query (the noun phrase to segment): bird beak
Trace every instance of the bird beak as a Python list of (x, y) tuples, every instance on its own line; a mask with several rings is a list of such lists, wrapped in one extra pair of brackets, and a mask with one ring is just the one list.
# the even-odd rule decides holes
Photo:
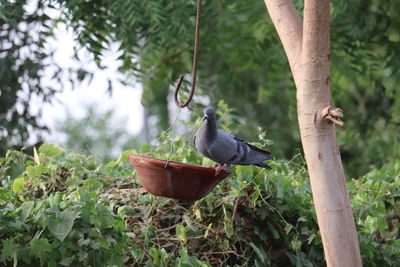
[(204, 122), (207, 118), (208, 120), (208, 115), (205, 115), (203, 119)]

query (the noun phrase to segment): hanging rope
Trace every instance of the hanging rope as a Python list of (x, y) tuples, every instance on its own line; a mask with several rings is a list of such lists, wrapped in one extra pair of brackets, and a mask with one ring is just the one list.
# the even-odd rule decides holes
[(182, 83), (184, 79), (184, 75), (181, 75), (175, 89), (174, 97), (176, 105), (181, 108), (187, 107), (190, 103), (193, 97), (195, 91), (196, 79), (197, 68), (198, 56), (199, 36), (200, 18), (200, 14), (201, 4), (202, 0), (197, 0), (197, 4), (195, 33), (194, 52), (193, 58), (192, 73), (192, 81), (190, 93), (188, 98), (184, 103), (180, 103), (178, 99), (178, 94)]

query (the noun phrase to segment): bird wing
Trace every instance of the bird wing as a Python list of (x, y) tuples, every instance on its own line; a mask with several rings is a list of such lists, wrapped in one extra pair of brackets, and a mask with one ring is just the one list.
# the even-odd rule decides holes
[(271, 154), (267, 151), (258, 148), (252, 145), (246, 143), (233, 135), (218, 129), (217, 136), (208, 148), (208, 152), (212, 160), (222, 164), (238, 164), (242, 165), (255, 164), (271, 158)]
[(251, 149), (261, 153), (267, 154), (272, 156), (272, 155), (269, 151), (262, 149), (259, 148), (253, 145), (246, 142), (242, 139), (238, 137), (231, 134), (225, 132), (221, 130), (221, 132), (225, 133), (226, 134), (231, 136), (238, 141), (242, 142), (249, 146)]
[(231, 158), (235, 156), (237, 154), (236, 147), (236, 142), (234, 138), (230, 135), (218, 129), (216, 137), (211, 140), (207, 143), (206, 150), (208, 157), (212, 160), (217, 162), (221, 164), (229, 164)]

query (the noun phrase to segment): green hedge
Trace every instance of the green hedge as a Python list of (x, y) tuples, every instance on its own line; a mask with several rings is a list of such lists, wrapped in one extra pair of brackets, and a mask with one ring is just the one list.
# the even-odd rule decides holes
[[(0, 262), (5, 265), (30, 266), (204, 266), (324, 266), (324, 256), (304, 160), (299, 156), (289, 162), (276, 161), (271, 163), (273, 169), (269, 171), (254, 167), (238, 166), (234, 168), (234, 174), (224, 181), (202, 200), (194, 202), (184, 202), (150, 195), (143, 190), (127, 160), (127, 155), (136, 151), (125, 151), (119, 159), (103, 165), (97, 163), (93, 158), (66, 152), (55, 146), (48, 144), (41, 146), (32, 157), (10, 150), (5, 157), (0, 159), (0, 207)], [(348, 182), (364, 266), (400, 266), (400, 222), (400, 161), (387, 164), (381, 169), (372, 171), (359, 179)], [(166, 155), (162, 151), (172, 151), (176, 160), (209, 165), (209, 161), (197, 155), (187, 143), (178, 138), (170, 145), (162, 144), (157, 153)], [(139, 153), (146, 154), (152, 149), (145, 145)], [(260, 134), (260, 142), (265, 145), (265, 137)]]

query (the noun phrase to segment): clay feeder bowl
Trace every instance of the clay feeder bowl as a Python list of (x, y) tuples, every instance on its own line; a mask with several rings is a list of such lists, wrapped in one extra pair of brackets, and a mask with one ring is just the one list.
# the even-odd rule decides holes
[(210, 192), (217, 184), (229, 175), (228, 169), (224, 168), (220, 168), (217, 174), (217, 167), (207, 167), (166, 160), (136, 155), (129, 155), (128, 158), (136, 171), (139, 179), (145, 189), (150, 193), (154, 195), (172, 198), (182, 200), (194, 201), (200, 199)]

